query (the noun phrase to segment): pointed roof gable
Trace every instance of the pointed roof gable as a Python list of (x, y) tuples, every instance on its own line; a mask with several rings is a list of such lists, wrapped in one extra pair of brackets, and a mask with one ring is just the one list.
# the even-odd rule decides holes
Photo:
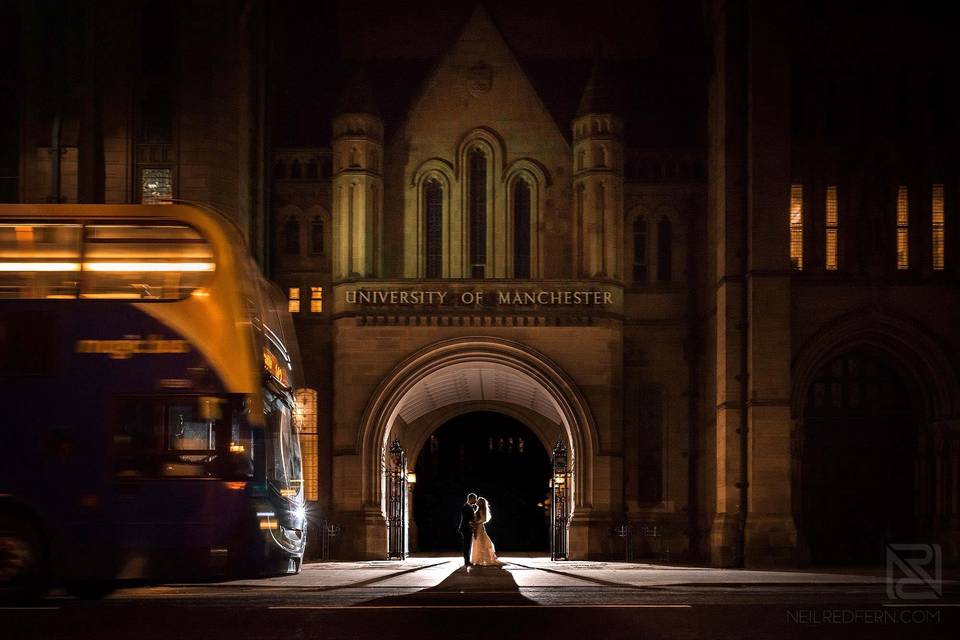
[(441, 102), (445, 107), (457, 106), (443, 115), (461, 118), (473, 111), (483, 112), (482, 103), (496, 104), (499, 120), (510, 120), (522, 115), (511, 111), (526, 111), (523, 115), (548, 126), (566, 146), (565, 127), (560, 127), (547, 107), (499, 29), (481, 2), (477, 4), (451, 46), (435, 63), (409, 106), (400, 131), (407, 130), (422, 110), (427, 109), (435, 111)]

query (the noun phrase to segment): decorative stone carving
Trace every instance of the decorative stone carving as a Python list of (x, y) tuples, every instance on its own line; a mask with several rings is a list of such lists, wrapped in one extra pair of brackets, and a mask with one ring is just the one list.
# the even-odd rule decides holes
[(493, 72), (491, 67), (482, 61), (478, 61), (468, 69), (466, 74), (467, 86), (469, 93), (475, 97), (488, 93), (491, 90), (493, 81)]

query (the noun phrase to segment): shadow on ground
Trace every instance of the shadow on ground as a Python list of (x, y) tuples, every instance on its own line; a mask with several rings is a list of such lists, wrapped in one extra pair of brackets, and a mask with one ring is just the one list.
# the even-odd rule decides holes
[(485, 607), (529, 605), (537, 606), (537, 602), (522, 595), (518, 585), (509, 571), (494, 567), (460, 567), (435, 586), (408, 594), (380, 598), (363, 602), (362, 606), (376, 606), (385, 607), (394, 606), (467, 607)]

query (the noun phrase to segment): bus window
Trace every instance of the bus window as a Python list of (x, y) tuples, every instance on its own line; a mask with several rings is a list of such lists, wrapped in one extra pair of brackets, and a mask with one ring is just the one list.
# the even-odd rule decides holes
[[(250, 464), (240, 465), (241, 460), (232, 460), (232, 466), (226, 467), (228, 457), (241, 458), (246, 449), (240, 427), (227, 414), (227, 399), (210, 396), (198, 398), (140, 398), (123, 400), (114, 437), (115, 471), (118, 476), (159, 477), (212, 477), (248, 475)], [(237, 455), (232, 454), (231, 449), (236, 449)], [(230, 440), (236, 430), (235, 440)], [(241, 468), (247, 473), (240, 474)]]
[(267, 444), (267, 477), (275, 486), (281, 495), (287, 497), (300, 496), (302, 487), (302, 472), (299, 442), (294, 428), (291, 411), (284, 403), (278, 401), (267, 417), (267, 421), (270, 431)]
[(79, 259), (80, 253), (81, 226), (74, 224), (51, 224), (14, 223), (0, 225), (0, 299), (43, 299), (76, 298), (80, 267)]
[(196, 231), (188, 227), (169, 225), (115, 225), (97, 224), (85, 226), (86, 235), (81, 290), (81, 298), (176, 300), (184, 298), (208, 282), (215, 267), (211, 248)]
[[(165, 453), (161, 474), (167, 476), (204, 476), (213, 475), (217, 451), (215, 424), (215, 416), (201, 415), (198, 403), (169, 404), (166, 413)], [(201, 398), (200, 405), (206, 400)]]

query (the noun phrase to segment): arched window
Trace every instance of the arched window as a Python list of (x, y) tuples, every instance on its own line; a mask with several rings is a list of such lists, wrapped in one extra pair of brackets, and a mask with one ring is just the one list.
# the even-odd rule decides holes
[(514, 196), (513, 200), (514, 214), (514, 278), (529, 278), (531, 273), (531, 188), (525, 180), (518, 180), (514, 187)]
[(487, 168), (487, 159), (482, 150), (475, 148), (469, 153), (469, 211), (471, 278), (484, 278), (486, 263)]
[(659, 282), (670, 282), (672, 279), (672, 223), (666, 218), (662, 218), (657, 226), (657, 277)]
[(302, 169), (300, 161), (298, 159), (294, 159), (291, 165), (291, 169), (290, 174), (291, 179), (301, 179), (302, 175)]
[(648, 233), (646, 221), (639, 216), (634, 222), (633, 227), (633, 281), (636, 283), (643, 283), (647, 282), (648, 266), (647, 245)]
[(273, 174), (275, 180), (282, 180), (286, 179), (286, 166), (282, 160), (278, 160), (274, 165)]
[(608, 153), (607, 149), (605, 145), (600, 145), (597, 163), (597, 167), (606, 167), (608, 164)]
[(312, 159), (308, 161), (306, 169), (306, 178), (314, 180), (318, 178), (318, 164), (316, 159)]
[(430, 180), (426, 185), (424, 192), (425, 231), (426, 247), (426, 278), (442, 278), (442, 210), (443, 190), (439, 180)]
[(292, 255), (298, 255), (300, 252), (300, 225), (296, 218), (290, 217), (286, 223), (284, 231), (284, 247), (285, 253)]
[(584, 150), (581, 149), (578, 153), (577, 160), (577, 169), (580, 170), (584, 169), (586, 160), (585, 159), (586, 155)]
[(315, 216), (311, 222), (311, 253), (321, 255), (325, 253), (324, 232), (324, 223), (321, 216)]

